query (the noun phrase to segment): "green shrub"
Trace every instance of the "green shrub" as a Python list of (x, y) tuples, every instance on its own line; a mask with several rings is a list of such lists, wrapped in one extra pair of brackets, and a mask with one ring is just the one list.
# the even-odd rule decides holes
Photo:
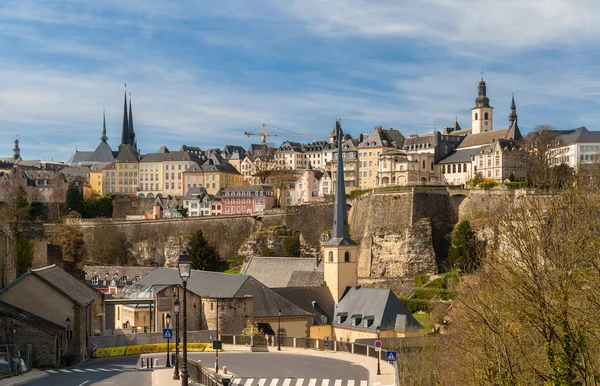
[(282, 257), (300, 257), (300, 240), (298, 235), (294, 235), (296, 236), (289, 237), (285, 239), (282, 245)]
[(486, 189), (490, 189), (498, 185), (499, 184), (495, 181), (491, 179), (486, 179), (482, 182), (478, 184), (479, 187), (488, 190)]
[(266, 247), (265, 248), (262, 253), (263, 257), (269, 257), (273, 256), (273, 253), (270, 248)]
[(429, 280), (429, 276), (427, 275), (418, 275), (414, 277), (414, 281), (415, 287), (421, 287), (426, 284)]
[(440, 288), (416, 288), (415, 291), (414, 297), (418, 299), (425, 300), (430, 300), (435, 298), (443, 300), (449, 300), (455, 298), (455, 293), (446, 289)]
[(433, 280), (427, 284), (427, 288), (441, 288), (439, 289), (445, 288), (445, 282), (444, 278), (438, 278)]
[(413, 313), (421, 311), (426, 312), (430, 312), (430, 304), (427, 300), (402, 297), (398, 300), (400, 300), (410, 313)]
[(527, 187), (527, 182), (523, 181), (521, 182), (508, 182), (504, 184), (509, 188), (507, 189), (519, 189)]
[(371, 192), (371, 189), (359, 190), (361, 189), (356, 189), (347, 194), (346, 197), (349, 199), (353, 199), (365, 194)]

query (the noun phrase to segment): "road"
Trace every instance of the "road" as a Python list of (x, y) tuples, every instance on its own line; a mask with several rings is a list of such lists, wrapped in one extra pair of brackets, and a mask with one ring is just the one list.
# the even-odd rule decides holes
[(93, 359), (83, 364), (68, 369), (52, 370), (48, 370), (49, 374), (47, 377), (28, 383), (26, 385), (37, 386), (46, 386), (50, 385), (73, 386), (108, 385), (116, 386), (145, 385), (152, 385), (152, 373), (149, 371), (137, 371), (137, 365), (140, 355), (122, 357)]

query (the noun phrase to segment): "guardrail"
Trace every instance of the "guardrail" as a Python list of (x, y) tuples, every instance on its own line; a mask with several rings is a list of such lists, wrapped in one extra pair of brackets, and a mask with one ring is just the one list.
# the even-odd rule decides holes
[[(229, 378), (216, 373), (211, 369), (201, 363), (201, 361), (196, 361), (188, 359), (188, 367), (187, 365), (189, 379), (195, 383), (205, 386), (227, 386), (229, 383)], [(183, 361), (183, 357), (181, 354), (179, 357), (179, 362), (182, 363)]]
[[(139, 345), (104, 348), (94, 348), (92, 357), (97, 358), (130, 355), (135, 355), (151, 353), (161, 353), (167, 351), (167, 343), (155, 344)], [(208, 343), (187, 343), (187, 350), (191, 352), (215, 351), (212, 348), (212, 344)], [(169, 351), (175, 351), (175, 343), (169, 343)]]

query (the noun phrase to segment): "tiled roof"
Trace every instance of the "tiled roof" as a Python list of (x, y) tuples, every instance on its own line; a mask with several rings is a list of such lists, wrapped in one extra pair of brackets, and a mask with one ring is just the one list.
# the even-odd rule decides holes
[(113, 152), (107, 142), (101, 141), (98, 146), (90, 157), (88, 162), (99, 163), (104, 163), (113, 161), (115, 158)]
[(488, 145), (479, 147), (466, 149), (459, 149), (455, 151), (447, 157), (439, 162), (439, 164), (445, 164), (458, 163), (471, 162), (471, 157), (476, 154), (480, 152), (481, 149), (485, 149)]
[(76, 151), (66, 163), (69, 164), (84, 163), (89, 162), (89, 158), (90, 159), (94, 152), (92, 151)]
[(91, 302), (97, 295), (97, 291), (76, 279), (71, 275), (55, 265), (50, 266), (30, 271), (24, 275), (31, 274), (41, 279), (53, 287), (57, 289), (74, 302), (83, 307)]
[(273, 190), (272, 186), (266, 185), (247, 185), (245, 186), (234, 186), (225, 188), (224, 191), (233, 192), (246, 192), (265, 191), (271, 191)]
[(68, 176), (74, 177), (78, 176), (83, 177), (89, 177), (90, 169), (89, 167), (85, 166), (70, 166), (72, 167), (67, 167), (62, 169), (59, 173)]
[(160, 162), (164, 161), (169, 154), (170, 153), (163, 153), (159, 152), (157, 153), (151, 153), (144, 155), (140, 162), (144, 163), (147, 162)]
[[(285, 257), (252, 257), (244, 267), (242, 273), (254, 277), (261, 282), (271, 288), (279, 288), (289, 286), (290, 281), (295, 272), (323, 272), (323, 263), (315, 267), (315, 260), (311, 258)], [(294, 286), (306, 286), (315, 282), (315, 277), (301, 276), (298, 273), (294, 278)], [(305, 279), (307, 282), (301, 283), (299, 279)], [(316, 285), (321, 286), (322, 281)]]
[[(332, 324), (335, 302), (328, 287), (324, 286), (319, 287), (305, 288), (295, 288), (291, 287), (285, 288), (278, 288), (274, 289), (275, 292), (290, 302), (307, 312), (313, 315), (314, 321), (314, 325), (319, 325)], [(322, 315), (327, 317), (326, 321), (322, 320)]]
[(132, 278), (138, 276), (143, 277), (157, 268), (155, 267), (142, 267), (120, 266), (85, 266), (83, 269), (86, 274), (86, 278), (89, 280), (95, 276), (98, 276), (100, 280), (104, 280), (108, 272), (109, 279), (113, 279), (116, 273), (119, 278), (125, 276)]
[(458, 147), (458, 149), (462, 149), (472, 147), (479, 147), (484, 145), (488, 145), (494, 140), (502, 139), (506, 138), (509, 133), (509, 128), (475, 134), (467, 135)]
[(306, 271), (293, 271), (287, 284), (287, 287), (317, 287), (322, 285), (324, 281), (324, 273), (321, 271), (316, 271), (312, 272)]

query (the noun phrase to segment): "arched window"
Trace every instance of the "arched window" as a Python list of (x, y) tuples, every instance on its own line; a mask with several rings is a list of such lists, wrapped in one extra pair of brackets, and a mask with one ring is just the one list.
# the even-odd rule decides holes
[(442, 165), (442, 173), (446, 173), (446, 166), (444, 165)]
[(434, 164), (435, 163), (431, 162), (431, 169), (433, 172), (434, 168)]
[(488, 112), (485, 112), (484, 117), (485, 120), (488, 120)]
[(467, 170), (467, 164), (465, 164), (467, 163), (463, 164), (463, 172), (466, 172)]
[(331, 250), (329, 253), (329, 262), (333, 262), (334, 256), (333, 252)]
[(426, 167), (425, 160), (423, 160), (422, 163), (422, 168), (425, 169)]
[(461, 169), (462, 165), (460, 164), (458, 164), (458, 173), (461, 173), (463, 171)]
[(456, 164), (453, 164), (452, 167), (452, 173), (456, 173)]
[(348, 251), (346, 251), (344, 255), (344, 261), (346, 262), (350, 262), (350, 255)]
[(478, 120), (478, 113), (475, 113), (475, 120)]

